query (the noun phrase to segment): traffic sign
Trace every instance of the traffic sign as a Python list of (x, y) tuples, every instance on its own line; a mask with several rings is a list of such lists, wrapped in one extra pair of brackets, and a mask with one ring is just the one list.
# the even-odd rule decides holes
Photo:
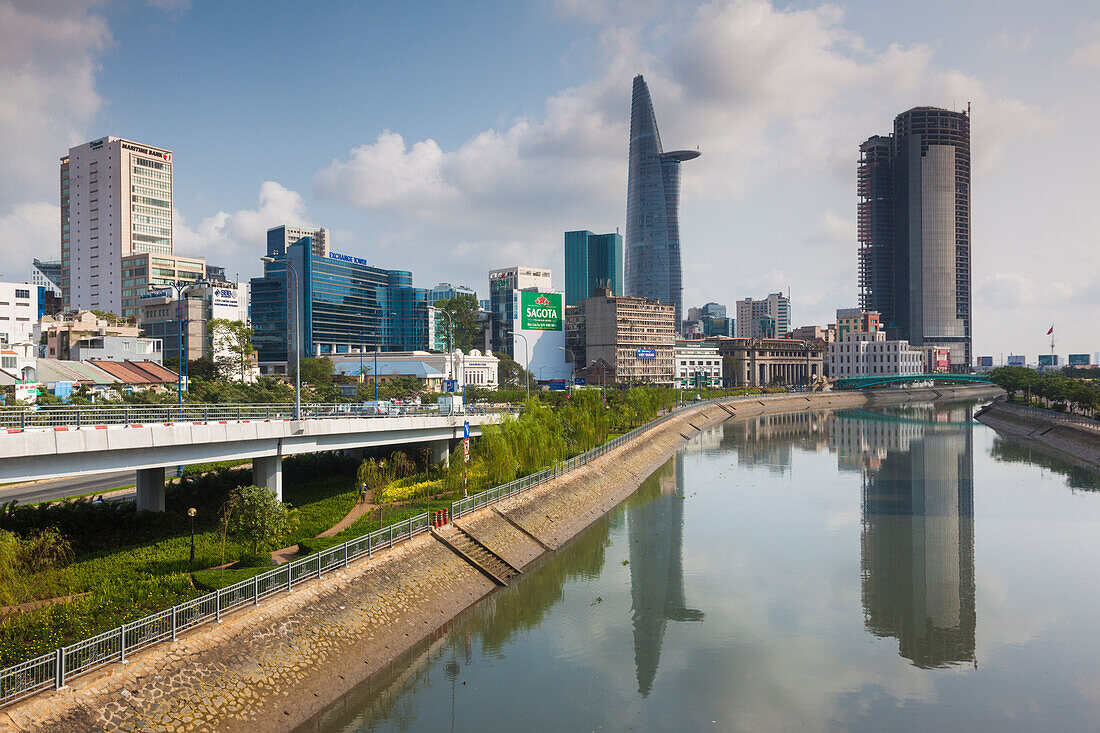
[(468, 437), (463, 440), (463, 446), (464, 460), (467, 464), (469, 462), (470, 450), (470, 441)]
[(464, 421), (464, 439), (468, 441), (470, 437), (470, 425), (468, 421)]

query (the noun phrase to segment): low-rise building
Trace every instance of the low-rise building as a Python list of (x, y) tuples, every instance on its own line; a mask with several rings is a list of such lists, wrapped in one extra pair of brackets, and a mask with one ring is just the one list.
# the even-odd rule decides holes
[(204, 259), (159, 253), (140, 252), (122, 257), (122, 309), (121, 316), (129, 318), (137, 318), (140, 314), (140, 299), (151, 290), (157, 290), (169, 285), (180, 283), (194, 283), (204, 280), (206, 276), (206, 264)]
[(811, 340), (749, 338), (728, 338), (718, 337), (716, 341), (723, 360), (723, 385), (731, 388), (748, 387), (810, 385), (824, 376), (826, 345), (823, 341)]
[(335, 373), (356, 378), (361, 382), (373, 383), (375, 373), (380, 383), (402, 376), (412, 376), (421, 381), (422, 386), (431, 391), (442, 391), (446, 380), (454, 380), (456, 390), (465, 386), (494, 389), (498, 387), (499, 360), (491, 351), (470, 350), (468, 354), (456, 349), (449, 353), (434, 353), (426, 351), (364, 353), (360, 355), (334, 355), (327, 357), (332, 361)]
[(674, 349), (675, 369), (675, 385), (681, 388), (702, 388), (706, 387), (721, 388), (723, 383), (722, 364), (723, 360), (716, 340), (676, 340)]
[(236, 283), (225, 281), (204, 280), (182, 288), (182, 303), (179, 289), (167, 288), (150, 292), (139, 299), (139, 324), (145, 336), (162, 340), (165, 358), (178, 362), (181, 344), (185, 358), (190, 361), (201, 358), (217, 359), (229, 356), (224, 345), (215, 344), (209, 324), (211, 320), (217, 319), (248, 324), (248, 298), (249, 284), (245, 282)]
[(883, 330), (879, 311), (867, 311), (860, 308), (848, 308), (836, 310), (836, 341), (843, 341), (847, 334), (855, 332), (871, 333)]
[(950, 356), (950, 349), (945, 346), (926, 345), (917, 347), (910, 347), (922, 352), (924, 356), (924, 372), (929, 374), (938, 373), (946, 373), (951, 371)]
[(906, 340), (895, 340), (887, 341), (885, 331), (878, 330), (873, 332), (848, 332), (842, 340), (829, 345), (829, 372), (831, 378), (838, 379), (873, 376), (904, 376), (924, 373), (925, 355), (921, 350), (911, 347)]
[[(578, 373), (587, 372), (593, 362), (603, 362), (603, 374), (608, 380), (623, 384), (646, 383), (672, 385), (675, 376), (674, 357), (677, 323), (673, 304), (636, 297), (611, 295), (606, 289), (584, 300), (579, 311), (573, 311), (566, 329), (573, 331), (572, 339), (575, 344), (579, 340), (578, 329), (583, 322), (584, 348), (574, 350)], [(576, 351), (583, 351), (583, 357), (576, 356)]]
[(69, 359), (71, 346), (81, 339), (94, 336), (117, 336), (127, 338), (137, 338), (140, 334), (139, 327), (133, 322), (116, 317), (110, 318), (101, 317), (90, 311), (80, 311), (73, 313), (63, 313), (52, 316), (43, 316), (34, 329), (33, 342), (39, 345), (39, 356), (52, 359)]
[(815, 340), (819, 340), (828, 343), (834, 340), (835, 333), (835, 329), (813, 325), (806, 325), (793, 330), (789, 335), (791, 339), (804, 341)]
[(0, 282), (0, 344), (12, 344), (30, 341), (39, 318), (39, 288), (26, 283), (14, 283)]
[(160, 339), (137, 337), (103, 336), (93, 336), (80, 339), (70, 347), (70, 358), (75, 361), (110, 361), (119, 362), (133, 360), (161, 363), (163, 358), (162, 344)]

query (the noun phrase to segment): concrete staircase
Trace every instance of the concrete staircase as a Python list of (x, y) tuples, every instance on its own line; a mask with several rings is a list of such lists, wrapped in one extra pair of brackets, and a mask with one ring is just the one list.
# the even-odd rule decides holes
[(452, 523), (432, 532), (433, 536), (497, 584), (506, 587), (510, 580), (520, 574), (521, 572), (487, 547), (465, 530)]

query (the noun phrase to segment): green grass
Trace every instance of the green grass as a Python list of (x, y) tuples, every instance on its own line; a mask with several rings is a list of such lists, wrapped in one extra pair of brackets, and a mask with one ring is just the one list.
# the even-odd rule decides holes
[(192, 574), (192, 579), (196, 588), (203, 592), (209, 592), (230, 586), (241, 581), (247, 580), (255, 576), (272, 570), (275, 566), (265, 567), (212, 569), (200, 571)]
[[(23, 613), (0, 622), (0, 665), (6, 666), (140, 618), (207, 592), (197, 579), (193, 584), (189, 569), (190, 535), (185, 518), (179, 518), (172, 529), (153, 540), (78, 557), (71, 565), (38, 573), (33, 579), (32, 600), (87, 592), (91, 595), (51, 607)], [(350, 475), (316, 479), (284, 488), (284, 499), (296, 508), (297, 527), (282, 543), (290, 546), (338, 523), (358, 500)], [(214, 517), (208, 516), (195, 525), (196, 568), (206, 568), (232, 561), (250, 553), (251, 548), (228, 539), (223, 560), (220, 534)], [(227, 571), (225, 577), (240, 575), (224, 586), (263, 571), (262, 567)], [(200, 574), (206, 587), (216, 583), (209, 576)]]

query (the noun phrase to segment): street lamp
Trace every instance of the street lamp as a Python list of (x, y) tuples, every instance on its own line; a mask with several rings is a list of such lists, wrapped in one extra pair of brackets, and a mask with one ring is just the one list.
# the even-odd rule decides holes
[(527, 398), (529, 401), (530, 397), (529, 372), (529, 346), (527, 338), (523, 334), (516, 332), (514, 335), (524, 340), (525, 348), (525, 362), (524, 371), (525, 383)]
[(557, 347), (569, 355), (569, 357), (571, 368), (569, 390), (570, 394), (573, 390), (573, 385), (575, 382), (575, 355), (573, 351), (566, 347)]
[(190, 520), (190, 549), (189, 570), (193, 569), (193, 565), (195, 560), (194, 525), (194, 518), (197, 513), (196, 507), (189, 508), (187, 513)]
[[(300, 388), (300, 342), (301, 337), (300, 326), (300, 310), (298, 305), (299, 285), (298, 277), (288, 257), (284, 256), (284, 264), (288, 272), (293, 276), (295, 295), (294, 301), (295, 321), (295, 381), (296, 403), (294, 416), (296, 420), (300, 418), (301, 411)], [(265, 256), (260, 259), (268, 263), (275, 263), (275, 258), (271, 256)]]

